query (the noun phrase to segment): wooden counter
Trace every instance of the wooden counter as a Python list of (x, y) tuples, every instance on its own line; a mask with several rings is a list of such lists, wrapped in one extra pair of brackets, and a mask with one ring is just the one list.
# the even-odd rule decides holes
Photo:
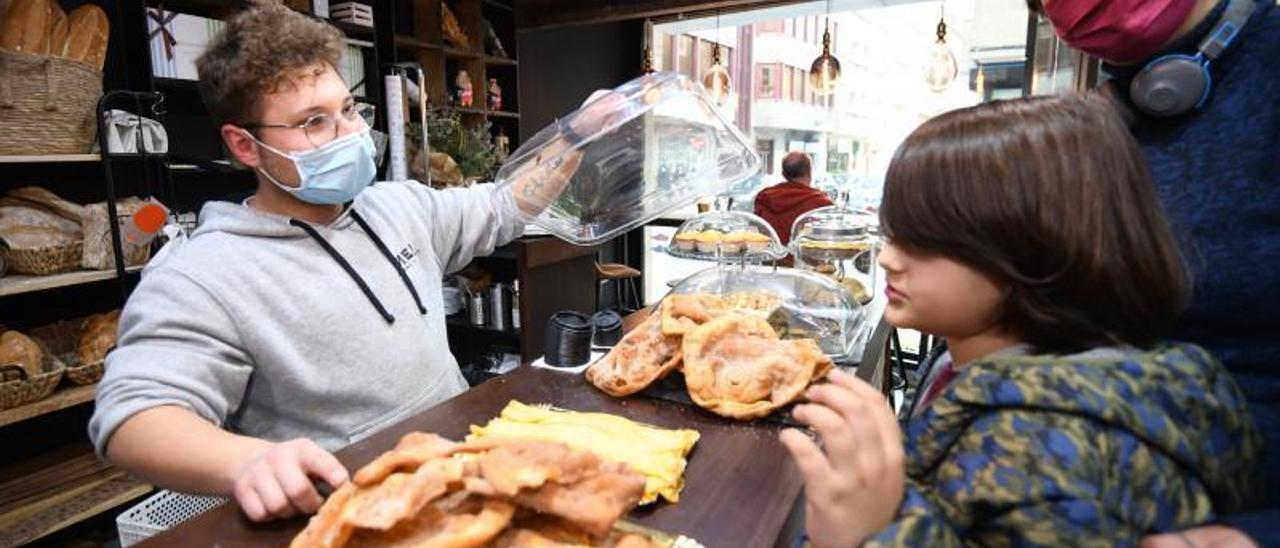
[[(633, 511), (626, 519), (664, 532), (690, 536), (709, 548), (722, 547), (792, 546), (800, 532), (801, 476), (777, 436), (781, 426), (757, 421), (745, 423), (721, 418), (694, 406), (636, 396), (618, 400), (596, 390), (580, 376), (525, 365), (336, 453), (339, 459), (352, 471), (392, 448), (403, 434), (413, 431), (434, 432), (453, 439), (463, 439), (470, 424), (484, 424), (513, 399), (531, 404), (546, 403), (565, 409), (611, 413), (658, 426), (696, 429), (702, 436), (688, 459), (685, 487), (678, 505), (661, 502)], [(140, 545), (149, 548), (161, 546), (195, 547), (284, 546), (306, 524), (303, 518), (268, 524), (249, 523), (234, 504), (226, 504)], [(888, 326), (880, 325), (858, 370), (860, 378), (881, 382), (884, 364), (883, 348)], [(624, 330), (630, 330), (649, 314), (645, 309), (624, 318)]]
[[(403, 434), (417, 430), (438, 433), (455, 440), (464, 437), (470, 424), (484, 424), (513, 399), (528, 403), (549, 403), (565, 409), (609, 412), (643, 422), (671, 428), (693, 428), (702, 436), (690, 456), (685, 475), (687, 482), (678, 504), (659, 503), (634, 511), (627, 519), (665, 532), (690, 536), (709, 548), (786, 545), (799, 533), (787, 524), (803, 484), (798, 471), (777, 438), (779, 426), (761, 423), (742, 423), (723, 419), (695, 407), (644, 398), (614, 399), (592, 388), (581, 376), (524, 366), (337, 453), (340, 460), (352, 471), (392, 447)], [(284, 546), (306, 524), (303, 518), (264, 525), (250, 523), (232, 503), (209, 512), (146, 542), (145, 547), (168, 546), (192, 547), (213, 546)]]

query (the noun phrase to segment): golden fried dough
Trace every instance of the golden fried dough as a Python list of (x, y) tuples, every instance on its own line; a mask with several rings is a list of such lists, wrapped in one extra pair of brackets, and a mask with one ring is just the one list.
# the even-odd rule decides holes
[(664, 299), (660, 308), (663, 334), (669, 336), (683, 336), (690, 330), (729, 311), (729, 307), (721, 297), (708, 294), (683, 294), (669, 296)]
[(723, 416), (740, 419), (761, 417), (795, 400), (818, 373), (824, 374), (832, 366), (830, 361), (811, 340), (781, 340), (765, 320), (750, 316), (730, 314), (709, 322), (686, 334), (683, 344), (685, 359), (684, 373), (689, 394), (698, 405)]
[(618, 397), (630, 395), (643, 389), (656, 380), (666, 376), (681, 364), (680, 338), (665, 336), (662, 330), (662, 318), (657, 314), (652, 314), (630, 332), (605, 356), (587, 368), (585, 375), (588, 381), (604, 392)]
[(404, 521), (388, 531), (357, 529), (350, 539), (349, 545), (355, 547), (384, 548), (434, 547), (441, 548), (469, 548), (481, 546), (498, 536), (507, 526), (515, 512), (515, 505), (499, 499), (487, 499), (461, 493), (456, 497), (448, 497), (428, 506), (415, 517)]
[(306, 528), (295, 537), (290, 544), (290, 548), (340, 548), (346, 544), (352, 532), (352, 527), (348, 525), (341, 519), (347, 504), (356, 490), (356, 486), (352, 483), (348, 482), (331, 494), (317, 513), (310, 519)]

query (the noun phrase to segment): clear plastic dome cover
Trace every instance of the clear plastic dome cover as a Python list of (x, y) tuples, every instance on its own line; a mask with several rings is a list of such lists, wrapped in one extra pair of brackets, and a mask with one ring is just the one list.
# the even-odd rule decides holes
[(839, 206), (829, 206), (811, 211), (797, 218), (793, 225), (790, 246), (797, 268), (817, 272), (831, 277), (851, 291), (859, 301), (865, 304), (874, 298), (875, 283), (876, 217)]
[(871, 228), (875, 223), (875, 217), (838, 206), (828, 206), (810, 211), (797, 218), (792, 228), (791, 251), (797, 258), (824, 261), (829, 260), (850, 259), (873, 248), (873, 241), (870, 235)]
[(699, 215), (684, 222), (673, 236), (668, 248), (669, 253), (674, 256), (688, 259), (733, 261), (742, 260), (759, 262), (780, 259), (786, 256), (786, 252), (773, 228), (762, 218), (751, 213), (736, 211), (716, 211)]
[(849, 362), (862, 354), (858, 346), (865, 310), (845, 287), (831, 278), (817, 273), (788, 268), (776, 268), (764, 266), (720, 266), (701, 271), (681, 281), (670, 294), (710, 294), (725, 297), (734, 308), (764, 317), (782, 338), (813, 338), (827, 355), (837, 362)]
[(667, 211), (694, 203), (699, 197), (718, 194), (759, 172), (761, 161), (746, 138), (718, 110), (701, 85), (678, 73), (652, 73), (631, 81), (593, 99), (533, 136), (514, 152), (495, 177), (499, 184), (511, 185), (543, 165), (556, 169), (565, 164), (571, 173), (565, 185), (518, 184), (513, 191), (528, 210), (542, 210), (537, 216), (520, 209), (523, 218), (576, 245), (596, 245), (660, 216)]

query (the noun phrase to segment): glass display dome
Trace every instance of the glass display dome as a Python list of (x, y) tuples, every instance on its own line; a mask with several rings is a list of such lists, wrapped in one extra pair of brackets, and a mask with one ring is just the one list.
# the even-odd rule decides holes
[(753, 147), (729, 119), (724, 118), (700, 84), (678, 73), (650, 73), (600, 95), (528, 139), (502, 166), (495, 179), (499, 185), (514, 186), (516, 181), (523, 183), (512, 190), (516, 200), (510, 204), (526, 220), (575, 245), (596, 245), (641, 225), (670, 210), (690, 205), (700, 197), (717, 194), (758, 173), (762, 162)]
[(835, 361), (847, 363), (861, 354), (857, 346), (865, 311), (853, 294), (843, 285), (831, 278), (817, 273), (790, 268), (777, 268), (765, 266), (717, 266), (699, 272), (681, 281), (670, 294), (709, 294), (724, 297), (730, 305), (739, 311), (760, 316), (766, 319), (782, 338), (814, 338), (822, 350)]
[(786, 251), (772, 227), (763, 218), (750, 213), (735, 211), (716, 211), (699, 215), (684, 222), (674, 234), (668, 248), (669, 254), (681, 258), (701, 260), (760, 262), (772, 261), (785, 257)]
[(863, 305), (874, 299), (876, 270), (875, 259), (877, 238), (874, 217), (839, 206), (830, 206), (811, 211), (798, 218), (793, 226), (790, 250), (794, 257), (796, 268), (820, 273), (829, 276), (849, 289)]

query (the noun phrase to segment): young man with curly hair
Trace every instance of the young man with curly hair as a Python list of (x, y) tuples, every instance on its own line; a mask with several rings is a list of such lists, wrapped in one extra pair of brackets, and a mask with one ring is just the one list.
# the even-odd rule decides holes
[(349, 474), (330, 452), (461, 393), (468, 387), (447, 344), (441, 282), (444, 275), (520, 235), (520, 213), (535, 214), (561, 189), (581, 159), (575, 152), (520, 173), (506, 192), (492, 184), (438, 192), (413, 181), (372, 183), (376, 170), (366, 114), (335, 70), (344, 47), (342, 35), (333, 27), (295, 12), (272, 0), (265, 0), (235, 16), (197, 62), (201, 91), (231, 156), (257, 173), (257, 193), (242, 203), (210, 202), (202, 208), (199, 225), (188, 241), (153, 263), (123, 311), (118, 348), (108, 358), (107, 373), (100, 385), (89, 433), (99, 454), (143, 478), (170, 489), (233, 496), (250, 519), (260, 521), (314, 512), (322, 502), (312, 480), (339, 486)]

